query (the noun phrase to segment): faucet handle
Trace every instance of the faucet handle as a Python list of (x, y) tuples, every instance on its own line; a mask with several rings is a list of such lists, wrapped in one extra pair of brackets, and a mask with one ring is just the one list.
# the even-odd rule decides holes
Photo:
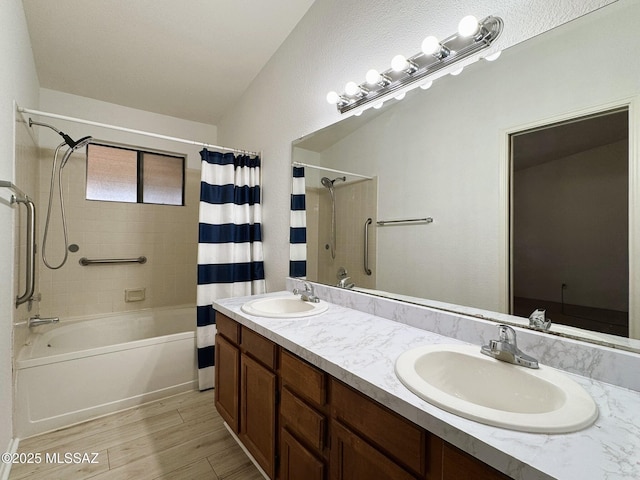
[(536, 309), (529, 317), (529, 326), (535, 329), (539, 330), (548, 331), (551, 325), (551, 320), (546, 317), (546, 309)]
[(510, 343), (515, 346), (517, 343), (516, 337), (516, 333), (514, 329), (507, 325), (501, 324), (498, 325), (499, 333), (499, 340), (502, 342)]

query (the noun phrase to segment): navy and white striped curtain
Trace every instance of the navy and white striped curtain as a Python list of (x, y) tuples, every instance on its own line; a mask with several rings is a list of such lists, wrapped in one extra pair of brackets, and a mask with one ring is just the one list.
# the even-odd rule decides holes
[(304, 168), (293, 166), (290, 223), (290, 262), (289, 275), (292, 277), (302, 277), (306, 276), (306, 213), (305, 190), (305, 175)]
[(215, 313), (211, 307), (212, 301), (230, 297), (264, 293), (265, 289), (261, 225), (260, 185), (260, 158), (228, 153), (210, 152), (205, 149), (200, 152), (202, 160), (199, 226), (197, 305), (197, 341), (199, 388), (203, 390), (214, 387)]

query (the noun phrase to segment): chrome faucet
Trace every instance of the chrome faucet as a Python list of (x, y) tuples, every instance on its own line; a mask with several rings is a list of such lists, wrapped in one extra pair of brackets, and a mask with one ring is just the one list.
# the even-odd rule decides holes
[(506, 325), (499, 325), (499, 339), (495, 340), (490, 340), (488, 345), (481, 346), (481, 353), (490, 356), (499, 360), (529, 368), (535, 369), (539, 368), (538, 361), (534, 358), (524, 353), (518, 349), (516, 339), (516, 333), (513, 328)]
[(551, 324), (551, 320), (546, 317), (546, 310), (542, 309), (536, 309), (529, 317), (529, 326), (537, 330), (546, 331), (550, 329)]
[(57, 317), (41, 318), (39, 314), (28, 319), (27, 325), (29, 328), (38, 326), (46, 324), (58, 323), (59, 321), (59, 317)]
[(320, 299), (315, 294), (313, 285), (312, 285), (304, 281), (304, 289), (305, 290), (301, 291), (297, 288), (294, 289), (293, 292), (294, 295), (300, 295), (302, 300), (313, 303), (319, 303)]
[(351, 289), (352, 289), (356, 286), (353, 282), (350, 282), (351, 277), (345, 277), (340, 279), (336, 286), (340, 288)]

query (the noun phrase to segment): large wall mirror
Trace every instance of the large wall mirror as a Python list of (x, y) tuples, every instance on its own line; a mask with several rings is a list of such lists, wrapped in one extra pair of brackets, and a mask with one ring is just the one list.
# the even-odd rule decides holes
[(508, 49), (494, 62), (481, 61), (468, 66), (461, 75), (439, 78), (429, 90), (413, 89), (400, 101), (389, 101), (379, 110), (370, 109), (293, 142), (293, 161), (322, 168), (305, 168), (307, 216), (307, 278), (319, 282), (528, 326), (528, 314), (538, 308), (546, 308), (554, 332), (640, 352), (640, 166), (637, 149), (640, 102), (640, 64), (635, 57), (640, 45), (635, 19), (640, 18), (640, 2), (621, 0)]

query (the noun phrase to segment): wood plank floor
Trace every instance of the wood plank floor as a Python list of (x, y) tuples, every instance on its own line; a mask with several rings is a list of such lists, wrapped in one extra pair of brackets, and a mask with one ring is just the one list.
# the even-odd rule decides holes
[(84, 479), (101, 480), (122, 480), (126, 479), (147, 480), (161, 479), (166, 480), (263, 480), (262, 476), (228, 432), (215, 409), (213, 389), (205, 392), (194, 391), (174, 396), (53, 432), (25, 439), (20, 442), (18, 451), (27, 454), (40, 454), (40, 464), (13, 464), (9, 479), (78, 480)]

